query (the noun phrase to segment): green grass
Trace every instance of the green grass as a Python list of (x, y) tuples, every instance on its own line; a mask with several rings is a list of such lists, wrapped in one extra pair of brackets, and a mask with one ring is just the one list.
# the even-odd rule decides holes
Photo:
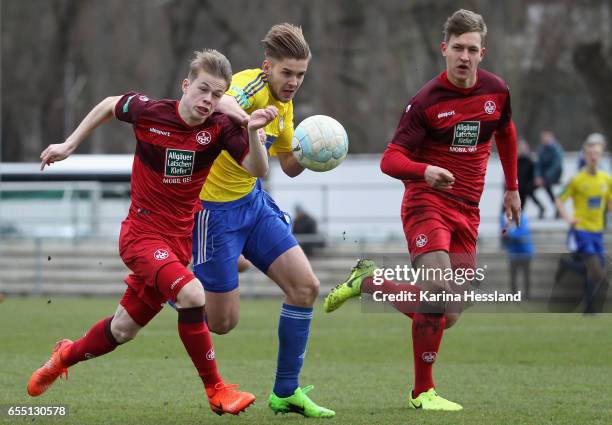
[[(407, 396), (412, 380), (410, 320), (398, 314), (363, 314), (358, 303), (351, 303), (337, 312), (326, 316), (317, 305), (306, 362), (302, 375), (302, 384), (314, 384), (313, 399), (338, 413), (331, 423), (342, 424), (612, 424), (612, 314), (586, 318), (579, 315), (521, 314), (466, 314), (456, 326), (445, 334), (435, 372), (438, 391), (444, 396), (463, 405), (465, 411), (454, 413), (413, 411), (407, 407)], [(101, 317), (112, 314), (117, 299), (94, 299), (22, 299), (8, 298), (0, 306), (0, 404), (69, 405), (68, 420), (53, 420), (46, 423), (93, 424), (199, 424), (243, 423), (248, 424), (287, 424), (309, 421), (296, 415), (275, 415), (267, 408), (266, 401), (273, 382), (276, 357), (276, 326), (280, 301), (276, 300), (243, 300), (241, 322), (231, 334), (214, 338), (219, 366), (226, 381), (239, 383), (258, 397), (258, 403), (238, 418), (228, 416), (218, 417), (209, 410), (200, 382), (177, 337), (174, 311), (167, 308), (133, 341), (104, 357), (82, 363), (71, 369), (68, 382), (62, 380), (41, 397), (34, 399), (26, 395), (26, 383), (32, 371), (46, 360), (55, 341), (63, 337), (77, 338)], [(13, 423), (45, 423), (41, 418), (34, 421), (13, 419)], [(4, 416), (0, 423), (11, 422)]]

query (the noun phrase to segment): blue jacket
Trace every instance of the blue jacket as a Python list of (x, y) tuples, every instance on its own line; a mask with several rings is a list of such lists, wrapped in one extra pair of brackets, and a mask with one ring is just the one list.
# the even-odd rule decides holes
[[(522, 215), (520, 224), (518, 227), (512, 223), (503, 237), (503, 245), (512, 259), (521, 257), (524, 258), (531, 258), (534, 252), (534, 245), (531, 236), (531, 232), (528, 219), (525, 215)], [(504, 224), (504, 218), (502, 214), (502, 227)]]

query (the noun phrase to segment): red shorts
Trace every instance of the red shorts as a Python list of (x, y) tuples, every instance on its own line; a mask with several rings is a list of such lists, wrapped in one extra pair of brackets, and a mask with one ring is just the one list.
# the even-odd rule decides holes
[(475, 267), (477, 235), (480, 220), (478, 207), (434, 193), (422, 192), (423, 193), (405, 195), (402, 205), (402, 222), (410, 254), (413, 261), (421, 254), (439, 250), (448, 252), (453, 267), (462, 266)]
[(125, 282), (129, 287), (121, 301), (122, 305), (137, 323), (141, 324), (136, 316), (141, 316), (141, 322), (148, 316), (139, 311), (147, 309), (141, 304), (146, 305), (153, 316), (159, 312), (167, 300), (176, 301), (176, 297), (180, 290), (189, 282), (195, 278), (191, 271), (187, 268), (191, 259), (191, 234), (187, 237), (175, 237), (145, 232), (134, 227), (134, 223), (127, 219), (122, 223), (119, 241), (119, 253), (124, 262), (133, 272), (125, 278)]

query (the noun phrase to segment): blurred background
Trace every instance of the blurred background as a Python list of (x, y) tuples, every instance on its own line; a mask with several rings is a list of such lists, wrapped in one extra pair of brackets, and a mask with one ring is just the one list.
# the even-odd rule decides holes
[[(445, 68), (439, 49), (444, 19), (460, 6), (454, 1), (385, 0), (377, 2), (354, 0), (263, 1), (149, 0), (1, 0), (0, 170), (0, 290), (9, 293), (120, 293), (125, 269), (118, 256), (116, 244), (120, 222), (129, 206), (129, 180), (134, 142), (131, 127), (115, 121), (98, 130), (73, 157), (42, 174), (37, 171), (40, 151), (48, 144), (62, 142), (94, 104), (106, 96), (136, 90), (155, 98), (177, 98), (193, 51), (207, 46), (226, 53), (236, 71), (262, 64), (261, 40), (271, 25), (285, 21), (301, 25), (314, 55), (307, 76), (295, 100), (296, 124), (309, 115), (324, 114), (337, 118), (348, 130), (351, 154), (336, 171), (319, 174), (308, 171), (291, 181), (274, 165), (266, 184), (280, 206), (295, 217), (307, 215), (317, 224), (299, 232), (324, 287), (338, 282), (357, 256), (391, 253), (404, 261), (407, 257), (399, 215), (402, 184), (379, 173), (378, 161), (405, 107), (418, 88)], [(579, 148), (587, 136), (595, 131), (609, 138), (612, 133), (612, 59), (612, 0), (512, 1), (473, 0), (460, 5), (483, 14), (488, 26), (487, 55), (481, 66), (502, 76), (510, 84), (516, 128), (533, 152), (527, 155), (536, 163), (542, 132), (552, 132), (564, 152), (561, 184), (578, 170)], [(492, 154), (482, 206), (480, 252), (502, 253), (499, 222), (503, 177), (496, 153)], [(544, 190), (535, 191), (543, 210), (529, 203), (525, 209), (531, 220), (537, 252), (565, 252), (566, 225), (555, 217), (555, 209)], [(280, 292), (253, 269), (243, 278), (245, 288), (253, 288), (253, 295)], [(500, 254), (498, 269), (506, 269), (505, 257)], [(542, 270), (550, 275), (551, 259)], [(609, 170), (607, 158), (601, 166)]]

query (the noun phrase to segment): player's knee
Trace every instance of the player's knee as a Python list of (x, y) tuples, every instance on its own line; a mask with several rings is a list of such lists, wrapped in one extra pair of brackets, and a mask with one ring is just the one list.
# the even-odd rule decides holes
[(209, 318), (208, 326), (210, 331), (218, 335), (222, 335), (228, 333), (236, 327), (238, 321), (231, 318), (223, 318), (223, 319), (211, 321)]
[(205, 305), (205, 293), (203, 287), (197, 279), (193, 279), (193, 280), (186, 284), (179, 292), (177, 296), (177, 307), (182, 308), (186, 308), (201, 307)]
[(320, 283), (316, 276), (312, 275), (300, 281), (292, 288), (291, 293), (287, 294), (291, 300), (295, 303), (299, 305), (306, 306), (310, 306), (314, 303), (319, 293)]
[(140, 326), (117, 320), (112, 319), (110, 329), (113, 337), (118, 344), (123, 344), (135, 338), (135, 337), (140, 329)]
[(458, 321), (460, 317), (460, 313), (446, 313), (445, 316), (445, 329), (447, 329), (451, 327)]
[(238, 260), (237, 265), (239, 274), (245, 271), (251, 266), (251, 262), (241, 255)]

